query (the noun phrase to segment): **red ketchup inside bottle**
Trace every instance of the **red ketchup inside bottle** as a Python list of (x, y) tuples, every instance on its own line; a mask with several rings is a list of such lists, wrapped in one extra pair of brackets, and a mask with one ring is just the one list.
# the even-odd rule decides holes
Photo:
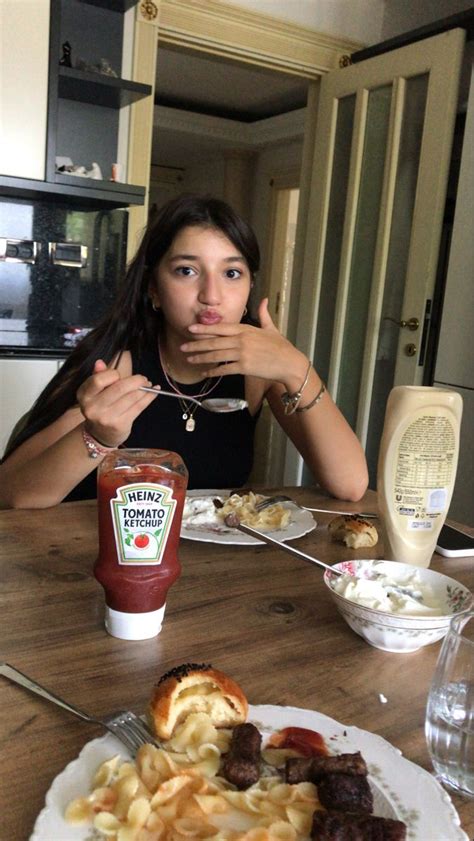
[(108, 455), (100, 465), (98, 473), (99, 554), (94, 570), (95, 577), (105, 589), (106, 611), (106, 628), (111, 635), (126, 639), (145, 639), (158, 635), (163, 620), (168, 590), (180, 574), (178, 547), (188, 474), (180, 455), (169, 451), (142, 449), (120, 449)]

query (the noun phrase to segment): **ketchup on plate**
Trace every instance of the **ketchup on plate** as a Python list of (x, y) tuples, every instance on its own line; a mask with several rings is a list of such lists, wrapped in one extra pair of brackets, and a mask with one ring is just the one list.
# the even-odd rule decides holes
[(267, 747), (271, 748), (290, 749), (306, 757), (322, 755), (324, 756), (330, 754), (323, 737), (319, 732), (304, 728), (298, 727), (286, 727), (273, 734), (267, 743)]
[(94, 570), (95, 577), (105, 589), (106, 609), (105, 627), (111, 635), (126, 639), (146, 639), (157, 635), (161, 629), (168, 590), (180, 574), (180, 566), (177, 553), (188, 474), (181, 457), (171, 451), (148, 449), (120, 449), (106, 456), (98, 471), (99, 554)]

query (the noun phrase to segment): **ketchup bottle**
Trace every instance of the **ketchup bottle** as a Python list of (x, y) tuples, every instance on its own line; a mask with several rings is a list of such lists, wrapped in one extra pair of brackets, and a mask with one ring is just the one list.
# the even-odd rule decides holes
[(98, 477), (99, 554), (94, 570), (95, 577), (104, 588), (106, 603), (105, 625), (109, 634), (123, 639), (134, 640), (152, 638), (160, 632), (165, 610), (168, 589), (180, 575), (180, 566), (177, 553), (188, 474), (180, 455), (170, 451), (150, 449), (119, 449), (107, 455), (99, 467)]

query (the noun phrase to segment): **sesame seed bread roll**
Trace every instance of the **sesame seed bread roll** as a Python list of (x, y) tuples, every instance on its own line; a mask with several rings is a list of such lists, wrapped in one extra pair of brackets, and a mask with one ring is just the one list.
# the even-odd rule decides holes
[(332, 520), (328, 525), (328, 530), (333, 540), (343, 542), (350, 548), (371, 547), (375, 546), (378, 540), (378, 534), (376, 528), (366, 520), (356, 515), (339, 515)]
[(163, 675), (154, 690), (150, 706), (151, 717), (156, 735), (161, 739), (166, 740), (170, 739), (177, 725), (181, 723), (192, 713), (207, 713), (215, 727), (233, 727), (246, 721), (248, 710), (248, 702), (242, 690), (235, 681), (209, 664), (199, 664), (189, 663), (175, 668)]

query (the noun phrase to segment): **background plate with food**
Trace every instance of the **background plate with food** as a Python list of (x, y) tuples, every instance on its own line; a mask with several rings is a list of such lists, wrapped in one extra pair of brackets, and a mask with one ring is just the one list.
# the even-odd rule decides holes
[[(224, 522), (224, 516), (232, 511), (237, 514), (237, 509), (232, 507), (229, 501), (231, 491), (208, 489), (204, 490), (192, 490), (187, 493), (181, 529), (181, 538), (204, 542), (225, 543), (237, 545), (262, 544), (262, 542), (235, 529), (229, 528)], [(252, 509), (253, 497), (264, 498), (247, 492), (243, 498), (243, 507), (249, 516), (248, 521), (243, 517), (241, 503), (238, 509), (239, 517), (243, 522), (259, 530), (270, 533), (277, 540), (284, 541), (296, 539), (313, 530), (317, 524), (312, 514), (289, 502), (280, 503), (261, 512), (259, 518)], [(217, 510), (214, 505), (214, 498), (223, 502), (224, 508)]]

